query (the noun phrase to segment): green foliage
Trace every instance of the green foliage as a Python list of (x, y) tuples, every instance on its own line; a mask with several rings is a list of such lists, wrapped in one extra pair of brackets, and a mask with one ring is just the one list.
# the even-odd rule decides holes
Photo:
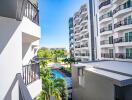
[(56, 78), (53, 80), (51, 78), (51, 72), (49, 68), (41, 67), (40, 74), (42, 81), (42, 90), (43, 90), (38, 97), (37, 100), (49, 100), (50, 98), (50, 96), (54, 96), (56, 99), (54, 100), (61, 100), (61, 98), (65, 98), (65, 100), (67, 100), (67, 92), (66, 85), (64, 79)]
[(61, 69), (66, 71), (70, 73), (72, 72), (71, 68), (67, 67), (63, 67), (62, 65)]
[(50, 50), (45, 48), (46, 49), (39, 49), (37, 55), (38, 53), (38, 57), (43, 58), (52, 58), (52, 54)]
[[(64, 79), (55, 78), (53, 81), (51, 78), (51, 72), (49, 68), (47, 68), (48, 61), (46, 60), (40, 60), (40, 66), (41, 64), (40, 72), (40, 76), (42, 80), (42, 91), (38, 97), (37, 96), (37, 100), (50, 100), (50, 96), (54, 96), (55, 98), (55, 100), (61, 100), (62, 97), (64, 99), (62, 100), (67, 100), (67, 92), (66, 85)], [(39, 49), (37, 54), (39, 58), (47, 58), (54, 59), (55, 57), (60, 59), (57, 60), (61, 61), (62, 60), (61, 57), (65, 57), (65, 50), (50, 50), (46, 48), (41, 48), (43, 49)]]
[(38, 50), (37, 54), (39, 58), (50, 58), (50, 60), (48, 61), (53, 62), (53, 61), (56, 62), (60, 62), (63, 60), (61, 59), (67, 57), (67, 51), (64, 49), (57, 49), (51, 50), (46, 48), (42, 48)]
[(71, 68), (71, 64), (77, 62), (74, 58), (66, 58), (61, 61), (64, 62), (66, 64), (70, 64), (70, 68)]

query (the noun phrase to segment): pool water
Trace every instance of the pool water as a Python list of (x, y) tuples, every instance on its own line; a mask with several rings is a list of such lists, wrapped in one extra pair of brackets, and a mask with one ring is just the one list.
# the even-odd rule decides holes
[(51, 73), (56, 74), (54, 75), (58, 78), (63, 78), (65, 80), (66, 84), (67, 87), (71, 87), (72, 86), (72, 82), (71, 77), (67, 77), (65, 76), (59, 71), (55, 69), (53, 69), (52, 68)]

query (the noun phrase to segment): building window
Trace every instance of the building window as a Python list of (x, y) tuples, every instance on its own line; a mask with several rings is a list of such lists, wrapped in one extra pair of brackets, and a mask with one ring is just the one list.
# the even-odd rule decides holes
[(132, 40), (132, 32), (127, 32), (129, 33), (125, 33), (125, 42), (131, 42)]
[(109, 44), (113, 44), (113, 36), (110, 36), (109, 39)]
[(126, 48), (126, 58), (131, 59), (132, 59), (132, 48)]
[(109, 54), (110, 58), (113, 58), (113, 49), (109, 49)]
[(124, 4), (124, 8), (127, 8), (131, 6), (131, 0), (129, 0), (125, 3)]

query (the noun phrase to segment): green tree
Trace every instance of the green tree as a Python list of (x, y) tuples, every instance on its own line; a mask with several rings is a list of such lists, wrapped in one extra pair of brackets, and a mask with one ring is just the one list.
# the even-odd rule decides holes
[(59, 90), (59, 91), (61, 94), (61, 96), (62, 100), (67, 100), (68, 98), (67, 90), (65, 82), (65, 80), (60, 78), (55, 78), (57, 79), (54, 79), (53, 83), (54, 81), (54, 87)]
[(52, 53), (54, 57), (54, 62), (58, 62), (58, 58), (65, 58), (67, 56), (66, 52), (68, 52), (64, 49), (54, 49), (56, 50), (52, 50)]
[[(67, 100), (67, 96), (66, 85), (64, 81), (64, 79), (59, 79), (57, 78), (53, 79), (55, 80), (51, 79), (51, 70), (45, 66), (47, 66), (47, 61), (43, 60), (40, 60), (40, 66), (41, 64), (40, 72), (40, 76), (42, 80), (42, 91), (38, 97), (37, 96), (37, 100), (50, 100), (50, 97), (53, 96), (54, 96), (56, 100), (61, 100), (61, 97), (63, 100)], [(44, 48), (45, 49), (39, 49), (38, 52), (38, 57), (41, 58), (52, 58), (53, 56), (52, 52), (48, 49)], [(60, 57), (60, 55), (57, 56)], [(60, 53), (55, 53), (58, 54)]]
[(62, 60), (64, 63), (68, 65), (69, 63), (70, 66), (70, 70), (71, 68), (72, 63), (78, 62), (73, 58), (66, 58)]
[(50, 96), (54, 96), (56, 99), (57, 100), (61, 100), (60, 97), (61, 99), (61, 95), (59, 90), (57, 90), (59, 89), (54, 86), (55, 84), (53, 80), (51, 80), (50, 76), (51, 74), (50, 69), (49, 69), (42, 67), (40, 71), (40, 73), (42, 81), (42, 90), (43, 90), (38, 98), (40, 98), (37, 100), (41, 100), (41, 98), (44, 98), (44, 100), (50, 100)]
[(49, 49), (45, 48), (42, 49), (42, 48), (38, 50), (37, 54), (39, 58), (52, 58), (52, 53)]

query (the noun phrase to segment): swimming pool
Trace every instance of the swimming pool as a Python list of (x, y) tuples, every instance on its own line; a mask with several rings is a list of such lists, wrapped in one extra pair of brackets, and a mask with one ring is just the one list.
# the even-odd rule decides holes
[(58, 78), (63, 78), (65, 80), (67, 88), (70, 87), (72, 87), (72, 81), (71, 77), (64, 76), (61, 72), (55, 69), (53, 69), (52, 68), (51, 73), (56, 74), (54, 75)]

